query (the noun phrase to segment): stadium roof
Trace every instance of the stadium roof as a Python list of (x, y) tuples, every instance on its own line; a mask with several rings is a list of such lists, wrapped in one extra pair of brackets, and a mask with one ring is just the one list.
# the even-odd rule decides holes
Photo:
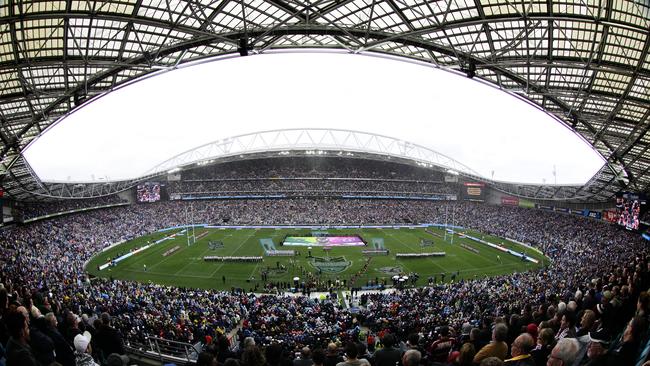
[[(172, 0), (67, 1), (6, 1), (0, 7), (0, 176), (7, 192), (18, 199), (28, 199), (31, 193), (42, 194), (49, 187), (37, 179), (20, 154), (29, 142), (60, 117), (73, 110), (85, 100), (146, 74), (204, 58), (227, 54), (244, 54), (282, 48), (340, 48), (355, 52), (377, 52), (407, 57), (462, 71), (524, 97), (557, 117), (591, 143), (609, 163), (583, 187), (573, 188), (575, 195), (597, 201), (607, 200), (620, 188), (619, 181), (629, 179), (629, 190), (648, 191), (650, 162), (650, 5), (644, 0), (629, 1), (615, 0), (530, 0), (526, 1), (470, 0), (421, 1), (415, 0), (337, 0), (333, 1), (259, 0), (182, 1)], [(533, 196), (541, 198), (572, 198), (562, 187), (529, 187)]]

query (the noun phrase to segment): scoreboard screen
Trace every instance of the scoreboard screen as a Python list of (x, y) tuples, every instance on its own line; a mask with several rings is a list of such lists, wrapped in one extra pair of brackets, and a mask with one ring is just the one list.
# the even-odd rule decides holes
[(616, 212), (615, 219), (617, 224), (622, 226), (629, 230), (639, 230), (640, 218), (647, 210), (646, 198), (642, 194), (626, 192), (620, 192), (616, 194)]
[(462, 195), (463, 199), (467, 200), (480, 201), (484, 201), (485, 191), (485, 183), (479, 182), (463, 182)]
[(153, 183), (149, 182), (147, 183), (141, 184), (137, 186), (136, 195), (136, 201), (139, 203), (147, 203), (156, 202), (161, 199), (161, 185), (158, 183)]

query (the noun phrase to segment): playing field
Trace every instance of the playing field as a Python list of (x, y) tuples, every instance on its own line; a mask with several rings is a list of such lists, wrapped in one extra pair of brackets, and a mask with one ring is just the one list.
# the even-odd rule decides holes
[[(331, 279), (349, 280), (355, 275), (355, 285), (361, 287), (374, 280), (386, 278), (389, 285), (394, 274), (417, 272), (420, 276), (417, 286), (426, 286), (429, 277), (435, 276), (439, 283), (444, 272), (446, 281), (450, 281), (454, 273), (458, 273), (456, 280), (495, 275), (530, 270), (547, 264), (549, 259), (534, 250), (500, 238), (465, 230), (456, 233), (451, 244), (451, 234), (445, 235), (444, 230), (439, 228), (407, 228), (329, 229), (315, 232), (310, 229), (214, 229), (196, 228), (193, 232), (196, 242), (188, 246), (188, 238), (183, 230), (179, 229), (145, 236), (111, 248), (90, 259), (86, 269), (91, 275), (187, 287), (226, 289), (240, 287), (249, 290), (257, 284), (263, 287), (262, 272), (266, 273), (269, 281), (280, 281), (291, 282), (294, 277), (305, 278), (309, 273), (324, 280)], [(288, 236), (358, 236), (366, 242), (366, 246), (330, 246), (328, 250), (319, 243), (302, 246), (282, 246), (281, 242)], [(536, 264), (464, 237), (458, 233), (465, 233), (537, 259), (540, 263)], [(262, 256), (262, 261), (249, 263), (237, 262), (205, 261), (204, 256)], [(112, 259), (174, 234), (174, 238), (169, 238), (102, 270), (97, 268)], [(300, 253), (294, 257), (270, 256), (265, 254), (265, 247), (277, 250), (295, 250)], [(444, 252), (444, 256), (419, 258), (396, 258), (396, 254)], [(363, 250), (385, 249), (390, 254), (367, 256)], [(191, 240), (193, 230), (189, 230)]]

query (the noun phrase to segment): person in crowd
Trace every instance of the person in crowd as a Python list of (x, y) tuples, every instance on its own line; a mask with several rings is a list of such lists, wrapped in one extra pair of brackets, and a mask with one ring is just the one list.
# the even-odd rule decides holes
[(332, 342), (331, 342), (327, 345), (326, 358), (323, 365), (328, 366), (335, 366), (340, 363), (344, 361), (342, 356), (340, 355), (337, 344)]
[(474, 357), (476, 353), (474, 346), (470, 343), (466, 341), (461, 347), (457, 357), (455, 363), (452, 364), (455, 366), (472, 366)]
[(556, 341), (566, 337), (570, 338), (574, 338), (576, 336), (575, 321), (575, 314), (570, 311), (566, 311), (561, 315), (560, 327), (559, 331), (556, 335)]
[(500, 359), (496, 357), (487, 357), (481, 361), (480, 366), (501, 366), (503, 365), (503, 361)]
[(253, 344), (246, 347), (244, 351), (241, 356), (241, 362), (242, 366), (264, 366), (266, 362), (265, 356), (257, 345)]
[(37, 314), (38, 317), (32, 320), (30, 328), (30, 339), (29, 343), (38, 362), (42, 365), (51, 365), (55, 364), (55, 347), (52, 339), (45, 333), (46, 325), (46, 318)]
[(345, 360), (337, 364), (336, 366), (370, 366), (370, 362), (365, 359), (357, 359), (358, 353), (358, 348), (355, 342), (348, 342), (345, 348)]
[(322, 348), (316, 348), (312, 353), (313, 366), (324, 366), (325, 357), (325, 353)]
[[(124, 355), (119, 355), (115, 353), (108, 355), (105, 365), (108, 366), (129, 366), (129, 362), (130, 360), (128, 356)], [(91, 345), (92, 347), (92, 343), (91, 341)]]
[(200, 353), (196, 362), (196, 366), (218, 366), (219, 364), (216, 355), (212, 353), (203, 351), (205, 352)]
[(5, 315), (2, 320), (6, 324), (10, 337), (7, 343), (6, 350), (6, 366), (40, 366), (29, 345), (30, 334), (27, 319), (23, 313), (16, 311), (12, 311)]
[(534, 358), (533, 360), (531, 353), (535, 345), (533, 337), (529, 333), (524, 333), (519, 335), (512, 344), (511, 351), (512, 358), (508, 359), (504, 361), (504, 365), (511, 366), (535, 366)]
[(491, 357), (496, 357), (501, 360), (505, 360), (507, 356), (508, 350), (508, 346), (506, 342), (508, 332), (508, 328), (505, 324), (499, 323), (494, 328), (492, 335), (492, 341), (487, 345), (478, 351), (474, 358), (474, 363), (480, 363), (484, 358)]
[(422, 358), (421, 352), (415, 349), (407, 349), (409, 350), (405, 351), (402, 357), (402, 366), (419, 366)]
[(636, 361), (636, 359), (639, 349), (642, 340), (647, 333), (648, 329), (648, 320), (643, 316), (638, 315), (629, 321), (623, 333), (622, 341), (614, 350), (614, 357), (618, 365), (633, 365)]
[(429, 348), (429, 361), (434, 362), (442, 363), (446, 362), (450, 353), (454, 347), (456, 342), (455, 338), (449, 337), (449, 329), (446, 325), (439, 328), (439, 334), (438, 338), (433, 342)]
[(579, 349), (579, 345), (577, 341), (573, 338), (564, 338), (557, 342), (557, 344), (553, 348), (547, 362), (547, 366), (567, 366), (572, 365), (576, 358)]
[(609, 352), (609, 348), (611, 340), (611, 336), (604, 330), (594, 332), (590, 332), (590, 342), (587, 351), (587, 360), (586, 366), (603, 366), (612, 365), (616, 362)]
[(75, 336), (73, 341), (75, 350), (75, 359), (77, 366), (101, 366), (97, 363), (96, 363), (92, 357), (91, 336), (89, 332), (84, 332), (83, 334), (79, 334)]
[(536, 365), (542, 365), (546, 364), (548, 357), (555, 345), (554, 333), (551, 328), (543, 328), (539, 333), (537, 340), (536, 347), (531, 351), (531, 355)]
[(294, 359), (293, 364), (293, 366), (312, 366), (314, 362), (313, 361), (311, 357), (311, 352), (310, 347), (306, 346), (301, 349), (300, 356), (299, 358)]
[(58, 329), (58, 321), (54, 313), (50, 312), (45, 315), (46, 325), (44, 332), (53, 342), (55, 354), (55, 360), (63, 366), (74, 366), (76, 365), (75, 361), (74, 350), (61, 334)]
[(125, 354), (124, 346), (122, 337), (119, 331), (112, 327), (112, 317), (107, 313), (102, 313), (101, 318), (102, 324), (100, 328), (97, 332), (97, 345), (104, 356), (114, 353), (120, 354)]
[(576, 333), (576, 337), (580, 337), (586, 335), (591, 331), (595, 331), (596, 319), (596, 315), (593, 310), (587, 309), (582, 313), (582, 317), (580, 319), (579, 329)]
[(395, 337), (392, 333), (387, 333), (381, 338), (381, 342), (383, 347), (375, 352), (373, 359), (373, 366), (394, 366), (398, 365), (401, 359), (401, 354), (400, 350), (394, 347), (395, 343)]

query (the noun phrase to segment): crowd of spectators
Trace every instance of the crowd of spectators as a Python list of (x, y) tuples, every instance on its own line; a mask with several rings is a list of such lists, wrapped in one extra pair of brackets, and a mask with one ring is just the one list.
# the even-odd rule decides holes
[(270, 178), (266, 179), (244, 180), (222, 180), (214, 181), (200, 180), (171, 182), (168, 186), (169, 195), (190, 195), (194, 196), (209, 195), (278, 194), (327, 195), (364, 195), (421, 196), (447, 194), (457, 195), (459, 185), (430, 181), (387, 180), (369, 179), (360, 180), (356, 179), (305, 178), (281, 179)]
[[(229, 358), (244, 366), (280, 365), (295, 358), (316, 364), (316, 348), (329, 349), (323, 364), (333, 364), (342, 348), (348, 357), (343, 366), (359, 366), (364, 358), (374, 365), (460, 364), (494, 364), (513, 357), (507, 365), (558, 364), (571, 365), (577, 357), (589, 365), (632, 365), (645, 345), (650, 299), (646, 291), (650, 282), (646, 245), (639, 236), (601, 221), (544, 211), (464, 202), (369, 200), (304, 199), (300, 200), (246, 200), (186, 202), (163, 202), (97, 210), (0, 230), (0, 283), (0, 343), (6, 347), (8, 365), (27, 365), (28, 354), (44, 358), (38, 364), (89, 362), (86, 354), (103, 363), (113, 354), (124, 354), (124, 347), (144, 343), (149, 335), (207, 346), (199, 361), (209, 365), (214, 359), (226, 364)], [(424, 288), (361, 295), (359, 308), (347, 309), (335, 300), (181, 288), (109, 279), (89, 279), (82, 266), (91, 256), (110, 244), (187, 222), (186, 211), (191, 206), (195, 222), (242, 224), (348, 224), (444, 222), (453, 216), (454, 224), (526, 242), (541, 249), (552, 261), (547, 268), (522, 273), (435, 284)], [(238, 327), (238, 335), (229, 346), (227, 334)], [(237, 354), (229, 347), (241, 343)]]
[(197, 168), (180, 173), (182, 178), (169, 182), (167, 190), (171, 197), (188, 196), (245, 195), (258, 194), (283, 194), (319, 196), (330, 195), (372, 195), (417, 196), (458, 194), (458, 183), (446, 183), (442, 171), (427, 169), (406, 165), (376, 161), (333, 158), (309, 159), (281, 158), (266, 159), (236, 162)]
[(32, 202), (22, 202), (18, 204), (15, 210), (22, 220), (27, 220), (31, 219), (59, 213), (93, 208), (110, 205), (123, 204), (129, 202), (116, 195), (95, 198), (81, 199), (67, 199), (54, 201)]
[(277, 157), (264, 159), (240, 160), (221, 164), (214, 166), (207, 166), (181, 172), (183, 180), (213, 180), (236, 179), (285, 178), (307, 177), (322, 178), (348, 178), (385, 179), (389, 178), (407, 180), (436, 181), (444, 181), (444, 174), (441, 170), (425, 169), (415, 166), (384, 161), (376, 161), (364, 159), (339, 158), (335, 157), (312, 157), (308, 159), (297, 157)]

